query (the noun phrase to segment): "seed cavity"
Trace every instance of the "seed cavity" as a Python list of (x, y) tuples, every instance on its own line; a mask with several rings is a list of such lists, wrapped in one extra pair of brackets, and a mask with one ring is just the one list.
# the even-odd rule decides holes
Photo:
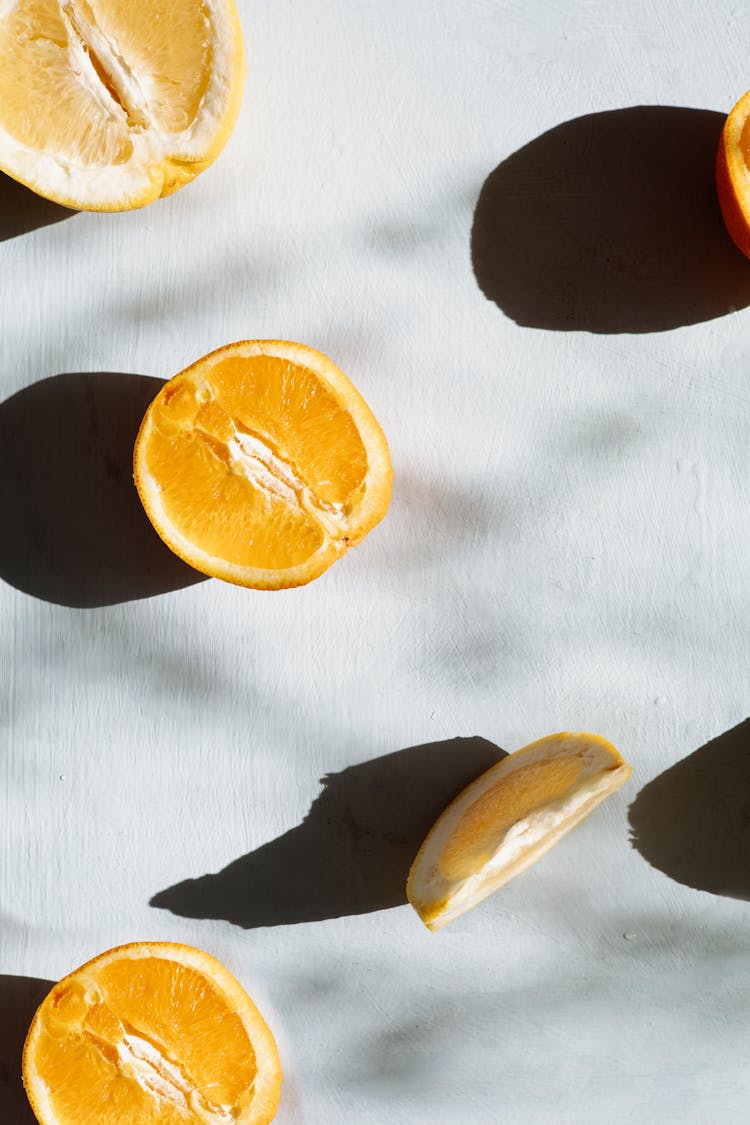
[(296, 466), (286, 461), (264, 436), (250, 429), (238, 419), (233, 419), (220, 407), (212, 393), (206, 394), (206, 384), (199, 388), (196, 396), (202, 405), (193, 420), (186, 424), (211, 450), (229, 471), (250, 481), (254, 488), (270, 501), (279, 501), (304, 512), (321, 526), (328, 537), (346, 542), (347, 516), (345, 505), (323, 501), (305, 481)]
[(123, 1076), (136, 1082), (156, 1100), (170, 1104), (183, 1114), (192, 1114), (207, 1125), (229, 1125), (236, 1120), (239, 1112), (235, 1107), (214, 1103), (195, 1084), (179, 1065), (169, 1058), (163, 1049), (147, 1035), (123, 1021), (116, 1020), (117, 1034), (111, 1038), (94, 1032), (88, 1028), (83, 1031), (84, 1036), (109, 1064)]
[(60, 7), (61, 15), (68, 31), (68, 43), (81, 76), (87, 71), (92, 90), (97, 92), (100, 99), (106, 108), (125, 118), (129, 128), (135, 131), (147, 129), (149, 125), (148, 105), (146, 97), (130, 66), (117, 47), (97, 25), (94, 14), (85, 0), (63, 0)]

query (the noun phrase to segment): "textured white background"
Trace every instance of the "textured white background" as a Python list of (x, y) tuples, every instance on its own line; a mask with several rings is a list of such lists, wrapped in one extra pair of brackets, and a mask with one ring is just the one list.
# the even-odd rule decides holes
[[(64, 215), (6, 187), (0, 255), (0, 461), (6, 482), (0, 526), (0, 985), (0, 1123), (28, 1125), (16, 1085), (19, 1032), (42, 986), (101, 950), (129, 940), (165, 938), (202, 946), (223, 960), (252, 993), (277, 1034), (286, 1074), (280, 1124), (486, 1125), (734, 1125), (750, 1111), (747, 1053), (750, 855), (738, 795), (750, 781), (743, 731), (702, 752), (676, 797), (670, 772), (647, 809), (646, 827), (663, 851), (676, 830), (682, 882), (633, 848), (627, 810), (648, 783), (743, 721), (748, 711), (748, 273), (708, 216), (730, 284), (696, 264), (675, 300), (667, 267), (657, 286), (676, 323), (648, 332), (651, 304), (613, 330), (591, 331), (576, 311), (589, 245), (568, 289), (573, 329), (519, 323), (481, 290), (472, 263), (474, 208), (489, 174), (515, 151), (571, 118), (647, 104), (725, 113), (750, 83), (742, 5), (730, 1), (550, 0), (240, 0), (250, 68), (240, 123), (218, 163), (187, 189), (138, 213)], [(113, 427), (106, 414), (136, 375), (165, 378), (216, 346), (246, 336), (298, 339), (329, 353), (360, 387), (389, 436), (396, 476), (391, 513), (364, 543), (308, 589), (257, 595), (208, 580), (147, 594), (136, 541), (116, 546), (123, 584), (110, 593), (106, 559), (59, 577), (53, 514), (76, 527), (104, 462), (79, 451)], [(477, 750), (479, 737), (509, 751), (549, 731), (589, 728), (610, 738), (635, 766), (630, 784), (524, 877), (436, 937), (378, 888), (381, 870), (411, 846), (410, 811), (451, 796), (445, 762)], [(170, 886), (214, 872), (270, 844), (218, 888), (211, 917), (197, 920), (149, 904)], [(47, 537), (33, 567), (16, 544), (29, 480)], [(58, 378), (49, 393), (26, 390), (46, 378), (94, 372), (117, 388), (100, 399), (88, 380)], [(403, 750), (407, 753), (331, 780), (317, 813), (292, 837), (320, 793), (323, 778)], [(575, 188), (596, 216), (603, 190), (584, 166)], [(46, 449), (14, 441), (18, 416)], [(536, 171), (547, 193), (558, 168), (543, 161)]]

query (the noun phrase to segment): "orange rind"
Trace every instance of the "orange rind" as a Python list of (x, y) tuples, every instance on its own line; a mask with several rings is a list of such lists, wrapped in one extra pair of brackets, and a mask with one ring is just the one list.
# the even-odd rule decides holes
[(724, 124), (719, 143), (716, 162), (716, 184), (719, 203), (726, 228), (732, 239), (745, 256), (750, 257), (750, 92), (747, 92), (733, 107)]

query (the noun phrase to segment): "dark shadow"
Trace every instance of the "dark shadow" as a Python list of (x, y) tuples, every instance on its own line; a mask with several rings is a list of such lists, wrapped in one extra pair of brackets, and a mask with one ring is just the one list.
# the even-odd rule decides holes
[(153, 897), (150, 904), (184, 917), (223, 919), (245, 928), (308, 922), (396, 907), (406, 902), (405, 887), (408, 871), (427, 832), (450, 800), (474, 778), (507, 755), (496, 746), (479, 737), (461, 738), (409, 748), (351, 767), (322, 779), (323, 788), (301, 825), (233, 862), (221, 871), (175, 885)]
[(0, 1122), (4, 1125), (37, 1125), (36, 1118), (30, 1107), (22, 1083), (22, 1055), (25, 1039), (35, 1011), (53, 986), (54, 982), (35, 978), (0, 975)]
[(743, 900), (750, 900), (750, 720), (746, 720), (672, 766), (642, 789), (628, 811), (633, 845), (650, 864), (678, 882), (699, 890)]
[(60, 221), (78, 213), (38, 195), (10, 177), (0, 173), (0, 241), (4, 241)]
[(714, 180), (716, 150), (725, 115), (713, 111), (664, 106), (641, 106), (587, 115), (556, 126), (504, 160), (485, 181), (475, 211), (471, 242), (474, 271), (482, 292), (521, 326), (560, 330), (584, 330), (595, 333), (633, 333), (661, 331), (714, 318), (750, 304), (750, 263), (731, 242), (721, 220)]
[(104, 606), (162, 593), (202, 580), (204, 576), (186, 565), (161, 542), (144, 513), (132, 480), (132, 455), (135, 438), (145, 410), (163, 383), (152, 377), (104, 372), (57, 375), (33, 384), (0, 404), (0, 577), (18, 589), (49, 602), (78, 607)]

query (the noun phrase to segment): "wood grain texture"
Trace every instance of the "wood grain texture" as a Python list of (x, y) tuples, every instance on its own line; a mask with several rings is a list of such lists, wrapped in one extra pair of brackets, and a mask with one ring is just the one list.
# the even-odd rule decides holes
[[(14, 1106), (1, 1125), (28, 1125), (18, 1090), (18, 1042), (35, 990), (106, 947), (141, 938), (185, 941), (213, 952), (246, 985), (278, 1036), (287, 1078), (279, 1123), (484, 1125), (736, 1125), (750, 1104), (744, 1045), (750, 970), (746, 884), (737, 871), (748, 846), (742, 801), (721, 802), (746, 771), (750, 542), (747, 456), (750, 264), (732, 256), (709, 197), (684, 188), (711, 271), (674, 277), (652, 250), (619, 258), (616, 293), (647, 292), (649, 298), (593, 325), (586, 262), (599, 263), (601, 221), (617, 222), (603, 167), (581, 120), (626, 112), (636, 151), (641, 106), (678, 110), (647, 116), (647, 151), (654, 152), (653, 122), (704, 123), (687, 165), (710, 159), (706, 132), (750, 82), (735, 6), (530, 0), (240, 1), (250, 70), (240, 123), (220, 160), (188, 188), (139, 212), (115, 216), (63, 213), (5, 183), (0, 189), (0, 785), (0, 1009), (13, 1015), (0, 1040), (0, 1106)], [(191, 578), (145, 536), (126, 487), (127, 436), (147, 389), (218, 345), (243, 338), (296, 338), (329, 353), (361, 390), (388, 435), (396, 476), (388, 518), (318, 582), (300, 590), (267, 595)], [(436, 937), (427, 933), (396, 891), (418, 819), (486, 755), (571, 727), (608, 737), (635, 767), (631, 783), (525, 876)], [(568, 319), (563, 332), (534, 290), (536, 320), (512, 315), (513, 277), (488, 286), (472, 240), (482, 198), (501, 206), (496, 169), (518, 170), (524, 228), (567, 213), (554, 188), (566, 136), (590, 143), (561, 277)], [(650, 196), (630, 177), (629, 229), (649, 232)], [(517, 267), (543, 285), (543, 243), (527, 257), (514, 227)], [(661, 195), (665, 253), (691, 226), (673, 227)], [(696, 850), (672, 818), (695, 816)]]

